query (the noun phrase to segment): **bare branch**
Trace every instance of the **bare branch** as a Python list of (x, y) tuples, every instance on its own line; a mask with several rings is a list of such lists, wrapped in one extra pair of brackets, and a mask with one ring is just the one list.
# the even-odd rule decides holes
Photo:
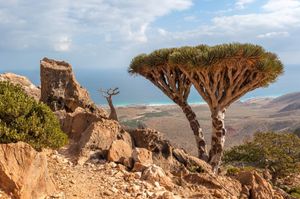
[(116, 111), (114, 105), (113, 106), (112, 96), (114, 96), (120, 93), (118, 89), (120, 88), (117, 87), (113, 89), (111, 88), (106, 90), (102, 89), (99, 89), (99, 91), (102, 95), (102, 96), (106, 98), (107, 101), (111, 111), (109, 117), (111, 119), (118, 121), (118, 119)]
[(111, 88), (106, 90), (104, 89), (99, 89), (99, 91), (102, 95), (102, 96), (106, 98), (110, 98), (115, 95), (117, 95), (121, 92), (117, 89), (120, 89), (117, 87), (113, 89)]

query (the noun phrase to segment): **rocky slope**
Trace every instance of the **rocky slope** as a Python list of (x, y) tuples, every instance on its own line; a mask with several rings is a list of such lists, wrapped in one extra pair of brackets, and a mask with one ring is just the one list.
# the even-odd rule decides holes
[(19, 85), (23, 88), (26, 93), (34, 98), (34, 99), (39, 100), (41, 95), (40, 88), (36, 87), (29, 79), (23, 76), (18, 75), (11, 73), (3, 73), (5, 74), (0, 74), (0, 81), (8, 81), (14, 84)]
[[(52, 60), (45, 58), (41, 61), (41, 101), (49, 105), (60, 120), (62, 129), (68, 134), (70, 141), (69, 145), (58, 151), (46, 150), (37, 154), (29, 145), (22, 143), (10, 144), (9, 150), (7, 145), (0, 144), (0, 192), (2, 198), (7, 197), (19, 199), (52, 198), (92, 198), (154, 198), (158, 199), (195, 198), (208, 198), (240, 199), (253, 198), (257, 199), (270, 198), (279, 199), (283, 198), (282, 194), (274, 189), (269, 182), (255, 172), (245, 172), (235, 176), (216, 175), (211, 172), (211, 167), (206, 163), (190, 155), (185, 151), (173, 145), (161, 135), (158, 131), (150, 129), (136, 129), (126, 130), (118, 122), (109, 120), (105, 111), (101, 108), (94, 106), (86, 90), (79, 85), (72, 71), (71, 65), (65, 62)], [(27, 150), (17, 150), (19, 146)]]

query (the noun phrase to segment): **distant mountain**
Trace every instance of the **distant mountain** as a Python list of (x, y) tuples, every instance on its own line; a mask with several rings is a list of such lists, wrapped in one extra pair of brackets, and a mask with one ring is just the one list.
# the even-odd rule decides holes
[(279, 111), (279, 112), (283, 112), (290, 111), (300, 110), (300, 102), (294, 102), (296, 103), (292, 103), (286, 106), (280, 110)]
[(245, 105), (258, 105), (263, 106), (271, 102), (274, 98), (268, 97), (259, 97), (257, 98), (253, 98), (246, 100), (243, 102), (241, 102)]
[(296, 93), (292, 93), (281, 96), (274, 99), (262, 107), (265, 108), (275, 108), (279, 110), (279, 112), (289, 111), (292, 110), (296, 109), (300, 109), (300, 92), (294, 92)]

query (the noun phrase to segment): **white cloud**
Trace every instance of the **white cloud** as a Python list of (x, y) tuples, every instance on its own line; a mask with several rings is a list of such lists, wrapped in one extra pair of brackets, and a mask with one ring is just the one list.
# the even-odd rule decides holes
[(285, 32), (270, 32), (262, 34), (257, 35), (257, 38), (262, 38), (260, 39), (264, 38), (268, 38), (281, 37), (285, 37), (289, 36), (289, 33), (284, 31)]
[(168, 33), (165, 29), (161, 28), (159, 28), (158, 31), (159, 34), (163, 36), (166, 36)]
[(54, 50), (60, 52), (65, 52), (70, 50), (72, 44), (72, 40), (67, 36), (62, 36), (60, 37), (59, 37), (57, 41), (54, 41)]
[(263, 10), (264, 9), (267, 11), (273, 12), (274, 11), (281, 11), (283, 10), (296, 8), (300, 6), (300, 2), (297, 0), (270, 0), (263, 6)]
[[(261, 4), (260, 9), (256, 8), (256, 12), (252, 12), (245, 14), (236, 14), (230, 15), (227, 13), (222, 15), (218, 14), (205, 24), (200, 25), (196, 28), (184, 31), (170, 32), (168, 34), (168, 42), (172, 44), (168, 46), (179, 45), (184, 45), (188, 44), (192, 45), (196, 45), (200, 43), (204, 43), (212, 45), (227, 42), (243, 42), (256, 43), (266, 47), (266, 48), (279, 54), (286, 52), (284, 58), (286, 63), (289, 63), (292, 56), (290, 52), (296, 51), (299, 52), (300, 18), (300, 1), (290, 0), (281, 1), (279, 0), (269, 0)], [(300, 63), (300, 59), (298, 57), (293, 59), (292, 63)], [(172, 43), (169, 40), (177, 41)]]
[(240, 9), (244, 9), (246, 5), (250, 4), (256, 1), (254, 0), (236, 0), (235, 7), (236, 5), (236, 8)]
[[(287, 0), (283, 1), (279, 0), (269, 0), (263, 7), (266, 12), (258, 13), (253, 13), (241, 15), (237, 15), (216, 17), (213, 20), (214, 26), (232, 31), (252, 29), (256, 29), (259, 30), (259, 28), (266, 29), (282, 29), (295, 26), (300, 26), (300, 2), (293, 0)], [(279, 8), (282, 3), (281, 9)], [(286, 5), (282, 4), (286, 3)]]
[[(166, 15), (174, 11), (179, 11), (187, 9), (192, 6), (192, 0), (151, 0), (147, 1), (133, 0), (122, 1), (118, 0), (63, 0), (41, 1), (29, 0), (25, 1), (21, 0), (14, 0), (10, 1), (0, 0), (0, 24), (5, 22), (5, 26), (0, 26), (1, 37), (11, 41), (0, 44), (1, 48), (13, 48), (30, 44), (31, 47), (38, 46), (49, 46), (48, 42), (55, 42), (49, 47), (54, 46), (54, 50), (65, 51), (69, 51), (72, 45), (70, 38), (76, 38), (76, 42), (84, 40), (86, 44), (90, 43), (94, 44), (94, 40), (120, 43), (124, 42), (137, 43), (144, 43), (148, 41), (148, 37), (147, 32), (150, 28), (151, 24), (159, 17)], [(68, 35), (68, 38), (57, 38), (57, 35)], [(30, 39), (32, 34), (36, 35), (34, 39)], [(11, 39), (11, 35), (17, 36)]]

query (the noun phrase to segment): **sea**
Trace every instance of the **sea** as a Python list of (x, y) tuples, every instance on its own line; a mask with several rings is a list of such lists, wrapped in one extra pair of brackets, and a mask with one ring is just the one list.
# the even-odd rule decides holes
[[(119, 87), (120, 94), (113, 97), (113, 101), (116, 106), (125, 106), (148, 105), (167, 105), (174, 104), (164, 94), (147, 80), (142, 77), (129, 75), (127, 71), (127, 67), (121, 67), (117, 69), (99, 69), (77, 68), (73, 68), (77, 81), (88, 90), (93, 100), (99, 105), (106, 105), (106, 101), (98, 90)], [(257, 89), (247, 94), (240, 99), (243, 100), (260, 97), (277, 97), (288, 93), (300, 91), (300, 67), (297, 65), (289, 65), (285, 67), (285, 73), (279, 77), (277, 81), (269, 86), (269, 87)], [(40, 85), (40, 75), (39, 68), (26, 70), (24, 69), (0, 69), (0, 73), (11, 72), (26, 76), (36, 85)], [(188, 101), (194, 104), (200, 104), (205, 103), (203, 100), (194, 89), (192, 89)]]

